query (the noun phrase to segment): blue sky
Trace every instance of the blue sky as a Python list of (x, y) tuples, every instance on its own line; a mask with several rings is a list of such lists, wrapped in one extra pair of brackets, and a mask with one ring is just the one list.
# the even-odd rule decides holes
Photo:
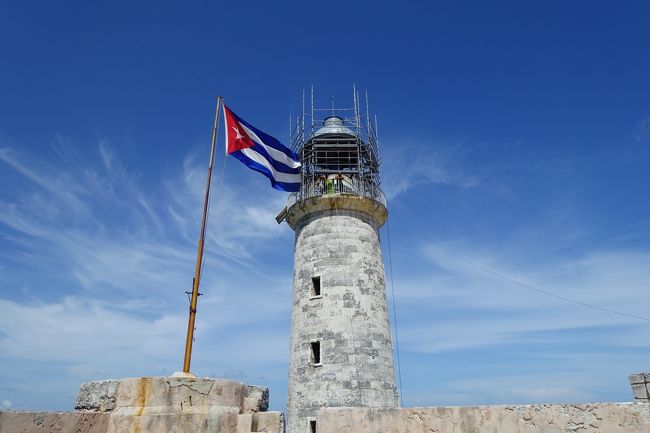
[[(48, 2), (5, 2), (0, 9), (0, 402), (3, 408), (71, 409), (79, 382), (94, 379), (168, 374), (181, 369), (187, 310), (186, 292), (191, 284), (214, 105), (218, 94), (246, 121), (286, 141), (289, 114), (299, 112), (301, 90), (314, 84), (318, 104), (351, 105), (352, 83), (369, 92), (371, 109), (379, 118), (383, 187), (389, 199), (391, 251), (399, 335), (403, 401), (405, 406), (631, 400), (626, 375), (650, 368), (650, 323), (559, 300), (495, 276), (484, 268), (550, 293), (633, 315), (650, 317), (650, 205), (648, 198), (650, 151), (650, 5), (646, 2), (428, 2), (319, 4), (308, 2)], [(271, 386), (271, 408), (283, 411), (286, 399), (293, 233), (273, 220), (287, 196), (268, 187), (268, 180), (219, 153), (193, 364), (193, 372)], [(388, 258), (386, 229), (382, 230), (384, 254)]]

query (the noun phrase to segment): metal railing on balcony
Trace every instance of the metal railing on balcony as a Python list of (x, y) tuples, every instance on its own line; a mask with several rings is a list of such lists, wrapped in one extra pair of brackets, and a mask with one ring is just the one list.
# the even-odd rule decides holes
[(325, 196), (331, 194), (343, 194), (356, 195), (371, 198), (386, 207), (386, 199), (384, 194), (378, 186), (373, 182), (362, 179), (358, 179), (346, 176), (339, 176), (334, 178), (312, 178), (304, 181), (299, 192), (291, 193), (288, 200), (287, 209), (299, 201), (305, 200), (312, 197)]

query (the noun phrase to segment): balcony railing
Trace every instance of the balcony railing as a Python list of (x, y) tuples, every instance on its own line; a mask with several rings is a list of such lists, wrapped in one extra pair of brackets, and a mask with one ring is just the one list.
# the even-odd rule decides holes
[(381, 190), (375, 183), (346, 176), (332, 179), (309, 179), (301, 184), (301, 190), (290, 194), (287, 205), (287, 209), (299, 201), (313, 197), (324, 196), (331, 194), (346, 194), (363, 196), (373, 199), (386, 207), (386, 200), (385, 196)]

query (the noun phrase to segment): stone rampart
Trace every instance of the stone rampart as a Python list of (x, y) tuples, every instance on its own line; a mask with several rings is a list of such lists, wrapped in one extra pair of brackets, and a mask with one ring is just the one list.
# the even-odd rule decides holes
[(108, 425), (110, 414), (97, 412), (93, 413), (89, 412), (56, 412), (0, 411), (0, 433), (107, 433)]
[(268, 405), (268, 389), (220, 379), (185, 377), (147, 377), (141, 378), (87, 382), (81, 385), (75, 405), (77, 412), (0, 412), (0, 433), (166, 433), (170, 432), (223, 433), (248, 433), (257, 432), (284, 433), (284, 415), (278, 412), (266, 412)]
[(636, 403), (599, 403), (595, 404), (554, 404), (464, 407), (444, 407), (393, 409), (369, 408), (327, 408), (320, 411), (317, 418), (318, 433), (493, 433), (650, 433), (650, 404)]

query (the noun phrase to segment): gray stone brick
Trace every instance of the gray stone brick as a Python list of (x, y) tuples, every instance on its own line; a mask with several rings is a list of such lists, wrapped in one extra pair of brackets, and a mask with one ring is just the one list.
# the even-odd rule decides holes
[(648, 394), (648, 390), (645, 383), (641, 383), (643, 384), (633, 384), (631, 385), (634, 398), (637, 399), (646, 399), (650, 398), (650, 395)]
[[(396, 407), (398, 403), (394, 377), (392, 342), (385, 289), (385, 277), (378, 230), (383, 221), (380, 208), (377, 215), (337, 205), (337, 210), (324, 210), (316, 205), (313, 213), (304, 207), (298, 210), (289, 209), (289, 214), (295, 211), (305, 215), (293, 226), (296, 233), (293, 292), (287, 433), (309, 432), (308, 419), (316, 417), (319, 409), (326, 407), (347, 406)], [(309, 299), (313, 276), (321, 276), (321, 297), (317, 310)], [(322, 366), (312, 366), (311, 343), (315, 339), (320, 341)], [(363, 198), (358, 197), (357, 203), (365, 209), (373, 209)]]
[(629, 377), (629, 382), (630, 384), (634, 384), (645, 383), (646, 381), (645, 374), (643, 373), (639, 373), (635, 374), (631, 374)]

